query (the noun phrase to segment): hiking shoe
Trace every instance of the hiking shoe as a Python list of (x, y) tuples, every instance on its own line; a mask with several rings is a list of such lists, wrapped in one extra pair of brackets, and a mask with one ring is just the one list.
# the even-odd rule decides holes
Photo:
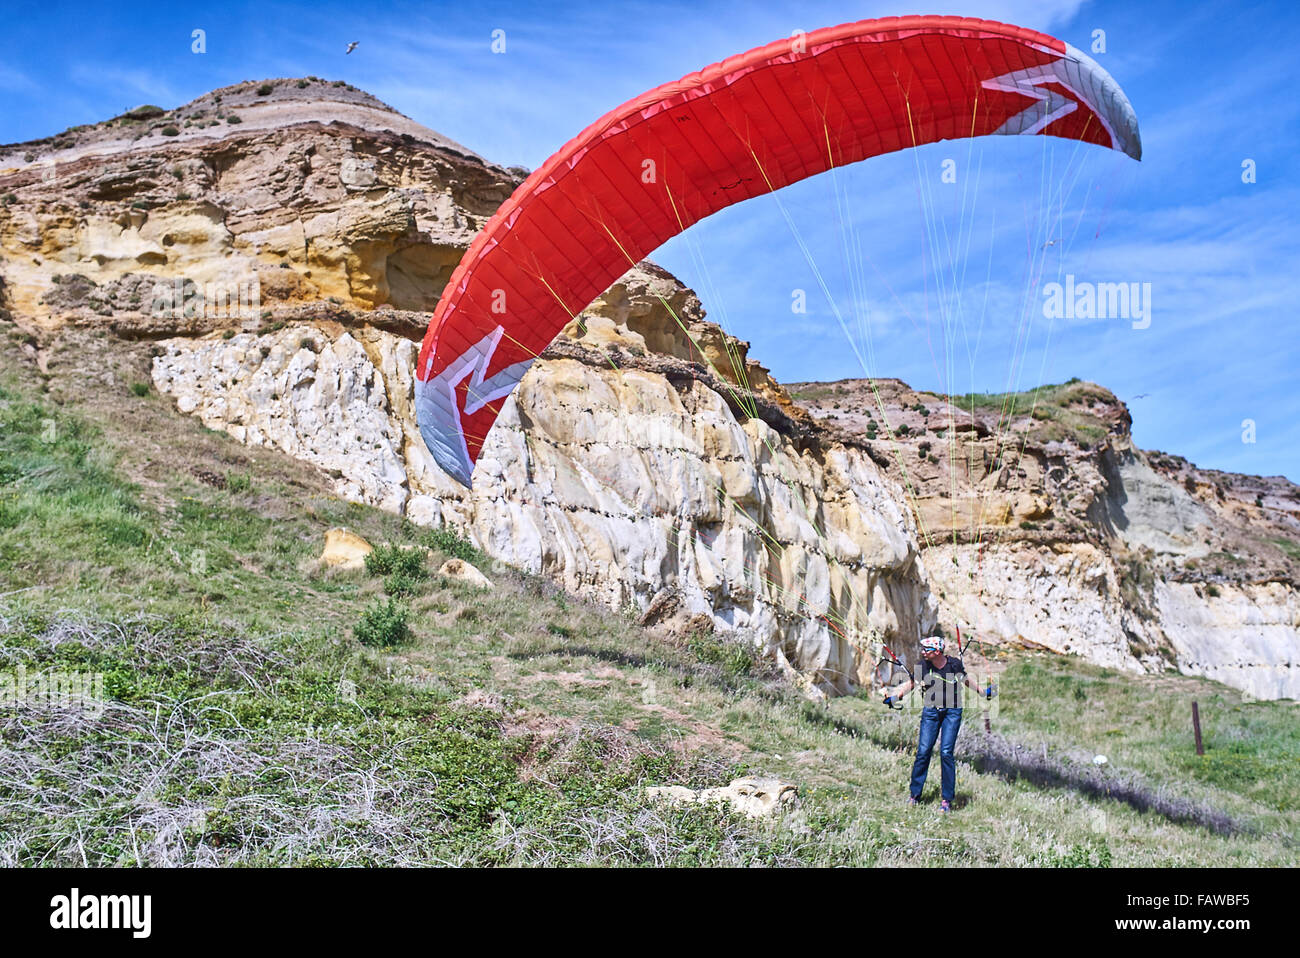
[(940, 813), (951, 813), (951, 803), (947, 799), (941, 801), (940, 808)]
[(909, 806), (915, 806), (919, 804), (919, 799), (913, 796), (909, 796), (908, 802)]

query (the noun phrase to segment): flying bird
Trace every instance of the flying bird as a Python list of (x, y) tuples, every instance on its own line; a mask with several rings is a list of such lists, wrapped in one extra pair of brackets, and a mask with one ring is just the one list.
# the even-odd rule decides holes
[(1149, 397), (1150, 393), (1144, 393), (1132, 397), (1136, 400)]
[(1046, 249), (1056, 244), (1059, 240), (1053, 239), (1048, 241), (1043, 245), (1042, 249)]
[(350, 54), (358, 45), (358, 41), (353, 41), (349, 43), (344, 55)]

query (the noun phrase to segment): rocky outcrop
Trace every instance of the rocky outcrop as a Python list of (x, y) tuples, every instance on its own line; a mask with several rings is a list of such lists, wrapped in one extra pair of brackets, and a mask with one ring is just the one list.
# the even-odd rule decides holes
[(797, 786), (774, 778), (744, 777), (733, 781), (726, 786), (705, 789), (698, 791), (682, 786), (659, 786), (646, 788), (647, 798), (653, 801), (725, 805), (749, 818), (776, 818), (800, 809)]
[(343, 528), (330, 528), (326, 533), (324, 548), (318, 561), (322, 567), (337, 568), (344, 570), (356, 570), (364, 568), (367, 555), (373, 551), (373, 547), (363, 538)]
[(1099, 664), (1129, 670), (1170, 668), (1210, 676), (1263, 698), (1300, 698), (1300, 623), (1297, 618), (1300, 541), (1300, 488), (1279, 477), (1268, 479), (1198, 469), (1180, 458), (1133, 447), (1127, 408), (1103, 387), (1078, 381), (1007, 396), (948, 397), (912, 390), (896, 380), (854, 381), (789, 386), (796, 400), (817, 422), (847, 439), (865, 437), (881, 450), (885, 472), (905, 487), (920, 530), (920, 552), (944, 620), (962, 624), (983, 639), (1081, 655)]
[(153, 365), (156, 388), (175, 397), (180, 411), (197, 415), (209, 428), (222, 430), (250, 445), (271, 446), (317, 465), (332, 476), (339, 496), (402, 512), (408, 496), (406, 470), (403, 466), (402, 428), (392, 417), (385, 379), (357, 338), (340, 330), (332, 340), (329, 331), (314, 327), (293, 327), (264, 335), (242, 334), (227, 338), (165, 340)]
[[(61, 135), (47, 142), (0, 148), (0, 188), (16, 200), (0, 207), (0, 240), (9, 308), (44, 329), (79, 320), (105, 326), (118, 311), (131, 314), (131, 328), (140, 335), (194, 334), (256, 321), (263, 310), (285, 303), (332, 300), (344, 306), (431, 309), (470, 238), (519, 182), (519, 174), (493, 165), (356, 90), (313, 80), (300, 89), (294, 81), (272, 81), (272, 92), (260, 97), (257, 84), (240, 84), (147, 119), (124, 117)], [(50, 295), (57, 277), (75, 276), (78, 295)], [(226, 296), (248, 308), (232, 311), (221, 304)]]
[(454, 558), (443, 563), (438, 570), (438, 575), (478, 589), (489, 590), (494, 588), (492, 582), (481, 572), (471, 564), (462, 559)]

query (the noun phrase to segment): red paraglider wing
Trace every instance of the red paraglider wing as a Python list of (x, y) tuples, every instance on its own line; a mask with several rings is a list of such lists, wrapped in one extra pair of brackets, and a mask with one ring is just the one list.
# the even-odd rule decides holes
[(1045, 134), (1093, 143), (1141, 158), (1136, 116), (1124, 94), (1105, 71), (1079, 50), (1042, 33), (988, 21), (946, 17), (919, 16), (864, 21), (785, 38), (649, 91), (610, 112), (573, 139), (526, 179), (474, 240), (441, 296), (419, 353), (415, 404), (422, 434), (440, 468), (467, 485), (489, 428), (510, 392), (559, 331), (624, 272), (674, 235), (724, 207), (862, 159), (927, 143), (988, 134)]

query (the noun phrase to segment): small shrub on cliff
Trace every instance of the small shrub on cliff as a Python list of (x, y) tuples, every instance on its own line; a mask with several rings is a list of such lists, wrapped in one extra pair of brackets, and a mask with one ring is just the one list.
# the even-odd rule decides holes
[(136, 382), (131, 385), (130, 389), (133, 394), (138, 397), (143, 397), (148, 395), (150, 391), (150, 387), (149, 384), (141, 382)]
[(428, 577), (425, 567), (426, 555), (422, 548), (404, 548), (394, 545), (381, 545), (365, 556), (364, 562), (367, 572), (372, 575), (385, 576), (399, 575), (411, 579), (419, 580)]
[(373, 647), (390, 647), (410, 641), (411, 633), (408, 622), (409, 610), (391, 597), (386, 603), (379, 599), (362, 613), (361, 620), (354, 628), (354, 634), (362, 644)]
[(269, 96), (273, 91), (273, 86), (268, 83), (263, 83), (257, 90), (257, 96)]
[(177, 127), (169, 125), (163, 128), (161, 132), (163, 136), (171, 137), (178, 136), (180, 131)]
[(430, 547), (450, 557), (472, 562), (482, 557), (478, 550), (467, 540), (462, 537), (453, 530), (444, 526), (430, 531), (425, 538)]

